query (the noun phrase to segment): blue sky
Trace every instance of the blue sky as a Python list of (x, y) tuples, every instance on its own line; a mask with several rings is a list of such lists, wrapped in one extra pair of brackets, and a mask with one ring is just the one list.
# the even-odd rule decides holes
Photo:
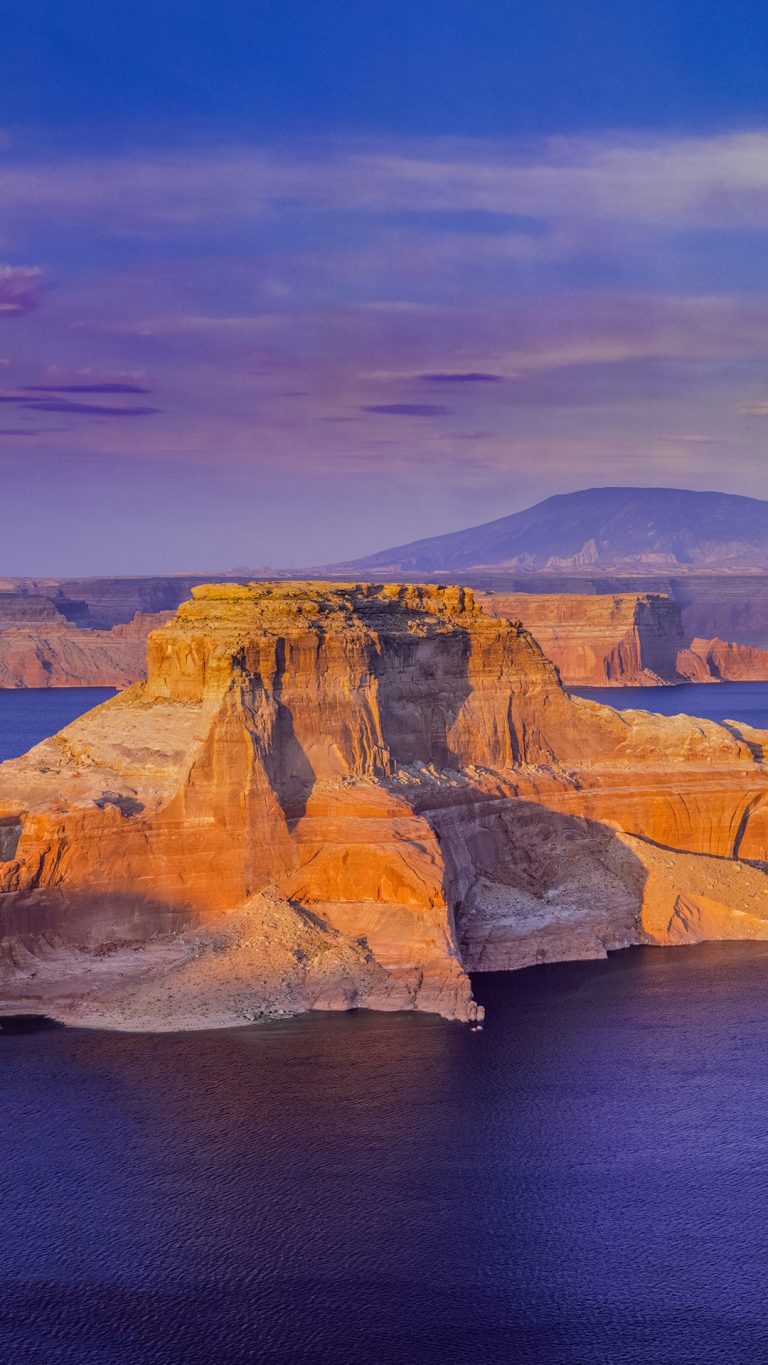
[(4, 573), (46, 574), (300, 565), (337, 559), (511, 512), (555, 491), (609, 482), (715, 487), (763, 496), (768, 408), (768, 10), (756, 3), (458, 3), (251, 3), (26, 3), (5, 14), (0, 114), (0, 453), (6, 502)]
[(84, 147), (144, 140), (184, 142), (191, 134), (257, 139), (320, 133), (505, 136), (607, 127), (665, 128), (757, 122), (764, 116), (768, 12), (754, 0), (646, 0), (638, 6), (604, 0), (442, 0), (374, 0), (363, 6), (344, 0), (110, 0), (24, 0), (4, 14), (4, 100), (8, 124), (73, 138)]

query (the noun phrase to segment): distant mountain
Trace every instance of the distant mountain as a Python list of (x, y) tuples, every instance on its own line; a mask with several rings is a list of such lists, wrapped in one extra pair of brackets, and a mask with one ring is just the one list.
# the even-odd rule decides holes
[(482, 569), (537, 570), (641, 570), (646, 572), (692, 569), (768, 569), (768, 501), (730, 494), (664, 488), (606, 487), (553, 496), (528, 509), (473, 528), (412, 542), (334, 567), (368, 573), (454, 573)]

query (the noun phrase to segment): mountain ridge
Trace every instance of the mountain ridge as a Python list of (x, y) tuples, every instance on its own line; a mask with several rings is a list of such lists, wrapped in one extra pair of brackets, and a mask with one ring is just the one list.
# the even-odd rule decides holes
[(712, 491), (616, 485), (554, 495), (522, 511), (455, 532), (424, 538), (332, 566), (337, 571), (444, 573), (497, 569), (578, 571), (605, 570), (768, 569), (768, 500)]

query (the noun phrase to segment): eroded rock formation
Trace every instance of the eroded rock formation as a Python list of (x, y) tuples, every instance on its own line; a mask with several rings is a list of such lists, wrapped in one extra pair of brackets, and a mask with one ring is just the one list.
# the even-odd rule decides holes
[(521, 620), (556, 665), (565, 684), (573, 686), (615, 686), (668, 684), (686, 681), (768, 680), (768, 651), (717, 639), (687, 638), (679, 604), (664, 594), (489, 593), (478, 594), (490, 614)]
[(131, 622), (106, 630), (78, 629), (66, 620), (47, 599), (17, 598), (12, 609), (0, 594), (0, 688), (25, 688), (93, 686), (122, 688), (141, 679), (146, 672), (146, 643), (149, 632), (167, 620), (170, 613), (150, 615), (137, 613)]
[(764, 758), (768, 735), (732, 725), (627, 712), (569, 698), (539, 646), (523, 626), (487, 615), (466, 588), (277, 583), (199, 588), (169, 623), (149, 636), (147, 678), (18, 759), (0, 765), (0, 987), (5, 999), (80, 1020), (153, 1027), (223, 1022), (313, 1007), (413, 1007), (467, 1019), (476, 1015), (465, 968), (511, 967), (572, 956), (594, 956), (625, 944), (768, 935), (768, 778)]
[(679, 652), (677, 659), (677, 670), (680, 676), (689, 681), (768, 681), (768, 650), (733, 642), (726, 642), (719, 639), (702, 639), (694, 637), (685, 649)]
[(557, 665), (564, 681), (571, 685), (640, 685), (677, 680), (676, 662), (678, 653), (685, 643), (679, 607), (668, 596), (656, 594), (607, 594), (603, 595), (499, 593), (481, 595), (482, 603), (491, 614), (521, 620), (536, 638), (547, 656)]

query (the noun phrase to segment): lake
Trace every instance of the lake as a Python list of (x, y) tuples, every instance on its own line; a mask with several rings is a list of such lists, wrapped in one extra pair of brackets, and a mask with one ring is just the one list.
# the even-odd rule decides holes
[(2, 1037), (0, 1356), (16, 1365), (188, 1365), (192, 1362), (397, 1365), (710, 1365), (764, 1363), (768, 1316), (761, 1288), (768, 1245), (768, 1048), (768, 945), (727, 945), (671, 950), (633, 949), (601, 963), (565, 964), (475, 980), (490, 1019), (482, 1034), (427, 1016), (355, 1013), (323, 1015), (210, 1034), (144, 1037), (65, 1030)]
[(602, 702), (618, 709), (642, 709), (666, 715), (687, 714), (719, 721), (728, 719), (745, 722), (758, 728), (768, 728), (768, 682), (731, 682), (729, 683), (685, 684), (659, 687), (595, 688), (568, 688), (570, 694)]
[(19, 756), (33, 746), (70, 723), (80, 715), (117, 693), (111, 688), (41, 688), (37, 689), (0, 689), (0, 761)]
[[(763, 1365), (768, 1317), (761, 1290), (768, 1249), (768, 944), (726, 944), (669, 950), (634, 948), (604, 962), (563, 964), (475, 977), (475, 992), (489, 1013), (482, 1033), (429, 1016), (365, 1013), (325, 1014), (197, 1035), (124, 1035), (55, 1028), (0, 1036), (0, 1180), (0, 1359), (22, 1365), (457, 1365)], [(7, 749), (38, 728), (49, 700), (49, 731), (66, 698), (52, 692), (0, 694)], [(660, 702), (689, 689), (651, 689)]]

